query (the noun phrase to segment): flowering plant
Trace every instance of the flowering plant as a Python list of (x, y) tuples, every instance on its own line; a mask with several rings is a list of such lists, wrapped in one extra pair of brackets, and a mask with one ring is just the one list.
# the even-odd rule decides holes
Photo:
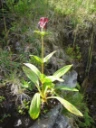
[[(28, 78), (34, 83), (34, 85), (37, 89), (38, 90), (34, 95), (31, 102), (29, 112), (31, 118), (34, 119), (38, 118), (39, 114), (40, 114), (41, 106), (48, 103), (48, 100), (52, 99), (56, 99), (69, 111), (74, 114), (78, 116), (83, 116), (81, 112), (74, 106), (66, 100), (59, 95), (58, 90), (76, 91), (78, 91), (78, 90), (74, 88), (70, 88), (66, 86), (62, 85), (60, 85), (56, 86), (54, 82), (56, 81), (61, 82), (65, 81), (61, 78), (65, 73), (67, 73), (69, 71), (72, 66), (73, 65), (67, 65), (61, 68), (54, 73), (52, 74), (54, 75), (46, 76), (44, 73), (44, 63), (48, 62), (49, 59), (54, 55), (56, 51), (55, 51), (51, 53), (45, 57), (44, 56), (44, 43), (43, 39), (44, 35), (42, 35), (43, 30), (38, 33), (41, 33), (41, 39), (42, 49), (41, 47), (42, 52), (41, 54), (41, 58), (37, 56), (31, 55), (35, 60), (41, 64), (41, 71), (34, 65), (30, 63), (24, 63), (23, 69)], [(48, 22), (48, 18), (43, 18), (45, 17), (41, 18), (40, 17), (39, 25), (40, 29), (41, 29), (45, 29)]]
[(39, 22), (38, 23), (38, 28), (41, 30), (47, 29), (48, 18), (44, 17), (41, 17)]

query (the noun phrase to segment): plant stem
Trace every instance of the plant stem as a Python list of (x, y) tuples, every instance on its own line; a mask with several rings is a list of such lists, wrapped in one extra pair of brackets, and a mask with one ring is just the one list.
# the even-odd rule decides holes
[(94, 42), (94, 33), (92, 33), (91, 36), (91, 40), (89, 48), (89, 49), (88, 53), (89, 51), (88, 56), (88, 60), (86, 68), (85, 77), (87, 74), (88, 76), (90, 71), (92, 60), (92, 54)]
[(44, 72), (44, 64), (43, 60), (44, 56), (44, 36), (41, 36), (41, 56), (42, 60), (41, 69), (42, 75)]

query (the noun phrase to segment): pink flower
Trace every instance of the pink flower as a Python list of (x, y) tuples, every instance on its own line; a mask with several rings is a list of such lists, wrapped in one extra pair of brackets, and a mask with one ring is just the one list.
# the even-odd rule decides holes
[(38, 23), (38, 27), (40, 30), (47, 29), (48, 18), (44, 17), (41, 17), (39, 22)]

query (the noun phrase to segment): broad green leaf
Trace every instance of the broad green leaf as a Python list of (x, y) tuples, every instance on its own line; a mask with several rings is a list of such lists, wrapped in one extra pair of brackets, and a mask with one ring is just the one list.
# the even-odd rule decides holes
[(58, 100), (68, 111), (78, 116), (83, 116), (83, 114), (73, 105), (71, 103), (60, 97), (56, 97), (58, 96), (54, 97), (54, 96), (51, 98), (54, 98)]
[(47, 61), (52, 57), (55, 52), (56, 54), (56, 51), (53, 51), (53, 52), (46, 56), (43, 60), (44, 64), (45, 62), (49, 62)]
[(35, 84), (38, 89), (39, 90), (40, 90), (39, 87), (39, 78), (41, 73), (40, 72), (35, 66), (29, 63), (24, 63), (25, 66), (23, 66), (23, 69), (28, 78)]
[(31, 70), (27, 67), (23, 66), (23, 70), (28, 78), (35, 84), (39, 85), (39, 83), (38, 76)]
[(43, 74), (40, 75), (40, 79), (42, 86), (41, 85), (42, 89), (42, 92), (41, 90), (42, 95), (46, 95), (48, 89), (53, 87), (53, 85), (52, 80), (45, 75)]
[(52, 80), (50, 78), (43, 74), (40, 75), (40, 80), (42, 84), (52, 82)]
[(59, 85), (55, 86), (56, 91), (57, 90), (61, 90), (72, 91), (77, 91), (79, 90), (75, 88), (71, 88), (67, 86), (63, 85)]
[(46, 99), (47, 93), (49, 86), (48, 88), (48, 83), (46, 86), (45, 83), (42, 87), (42, 91), (40, 92), (42, 97), (45, 99)]
[(54, 84), (50, 82), (51, 83), (44, 83), (42, 87), (42, 91), (45, 96), (48, 92), (49, 94), (49, 91), (53, 91), (54, 87)]
[(31, 71), (35, 73), (38, 77), (40, 77), (40, 73), (41, 74), (39, 70), (38, 71), (37, 67), (32, 64), (28, 63), (24, 63), (24, 65), (28, 67), (30, 70), (31, 68)]
[(57, 81), (61, 82), (65, 81), (64, 80), (56, 76), (47, 76), (47, 78), (48, 78), (53, 82), (57, 80)]
[(40, 64), (48, 62), (48, 61), (53, 55), (56, 51), (55, 51), (51, 53), (45, 57), (44, 57), (43, 61), (40, 57), (34, 55), (30, 55), (30, 57), (31, 57), (37, 62)]
[(56, 71), (53, 75), (54, 76), (58, 78), (62, 76), (69, 71), (72, 66), (73, 65), (69, 65), (65, 66)]
[(42, 64), (43, 62), (41, 58), (37, 56), (33, 55), (30, 55), (30, 57), (34, 59), (37, 63)]
[(32, 99), (30, 107), (29, 112), (31, 118), (34, 119), (38, 118), (38, 117), (40, 113), (40, 95), (41, 94), (37, 93), (33, 96), (33, 99)]

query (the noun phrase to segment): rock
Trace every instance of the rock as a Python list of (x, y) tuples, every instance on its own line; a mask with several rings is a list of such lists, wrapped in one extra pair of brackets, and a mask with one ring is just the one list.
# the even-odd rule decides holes
[(66, 117), (62, 115), (60, 111), (61, 111), (61, 105), (58, 105), (50, 111), (46, 116), (46, 117), (40, 119), (35, 122), (35, 124), (34, 124), (30, 127), (28, 128), (72, 128), (69, 123), (69, 119)]
[(73, 128), (70, 126), (69, 119), (68, 118), (62, 115), (59, 115), (56, 120), (55, 124), (53, 128)]
[[(63, 76), (64, 81), (63, 84), (67, 86), (72, 88), (76, 87), (77, 81), (77, 75), (78, 75), (76, 71), (75, 70), (71, 70), (73, 71), (69, 72)], [(62, 83), (61, 82), (61, 84), (62, 84)]]
[(53, 128), (53, 124), (54, 125), (57, 118), (60, 112), (61, 106), (62, 105), (59, 105), (57, 106), (49, 112), (46, 116), (47, 117), (41, 118), (41, 119), (36, 121), (35, 124), (30, 127), (31, 128)]
[(21, 119), (18, 119), (15, 125), (14, 126), (14, 127), (18, 127), (22, 125), (22, 123)]
[(21, 117), (16, 120), (15, 119), (14, 128), (27, 128), (33, 124), (33, 120), (28, 116), (23, 116)]

